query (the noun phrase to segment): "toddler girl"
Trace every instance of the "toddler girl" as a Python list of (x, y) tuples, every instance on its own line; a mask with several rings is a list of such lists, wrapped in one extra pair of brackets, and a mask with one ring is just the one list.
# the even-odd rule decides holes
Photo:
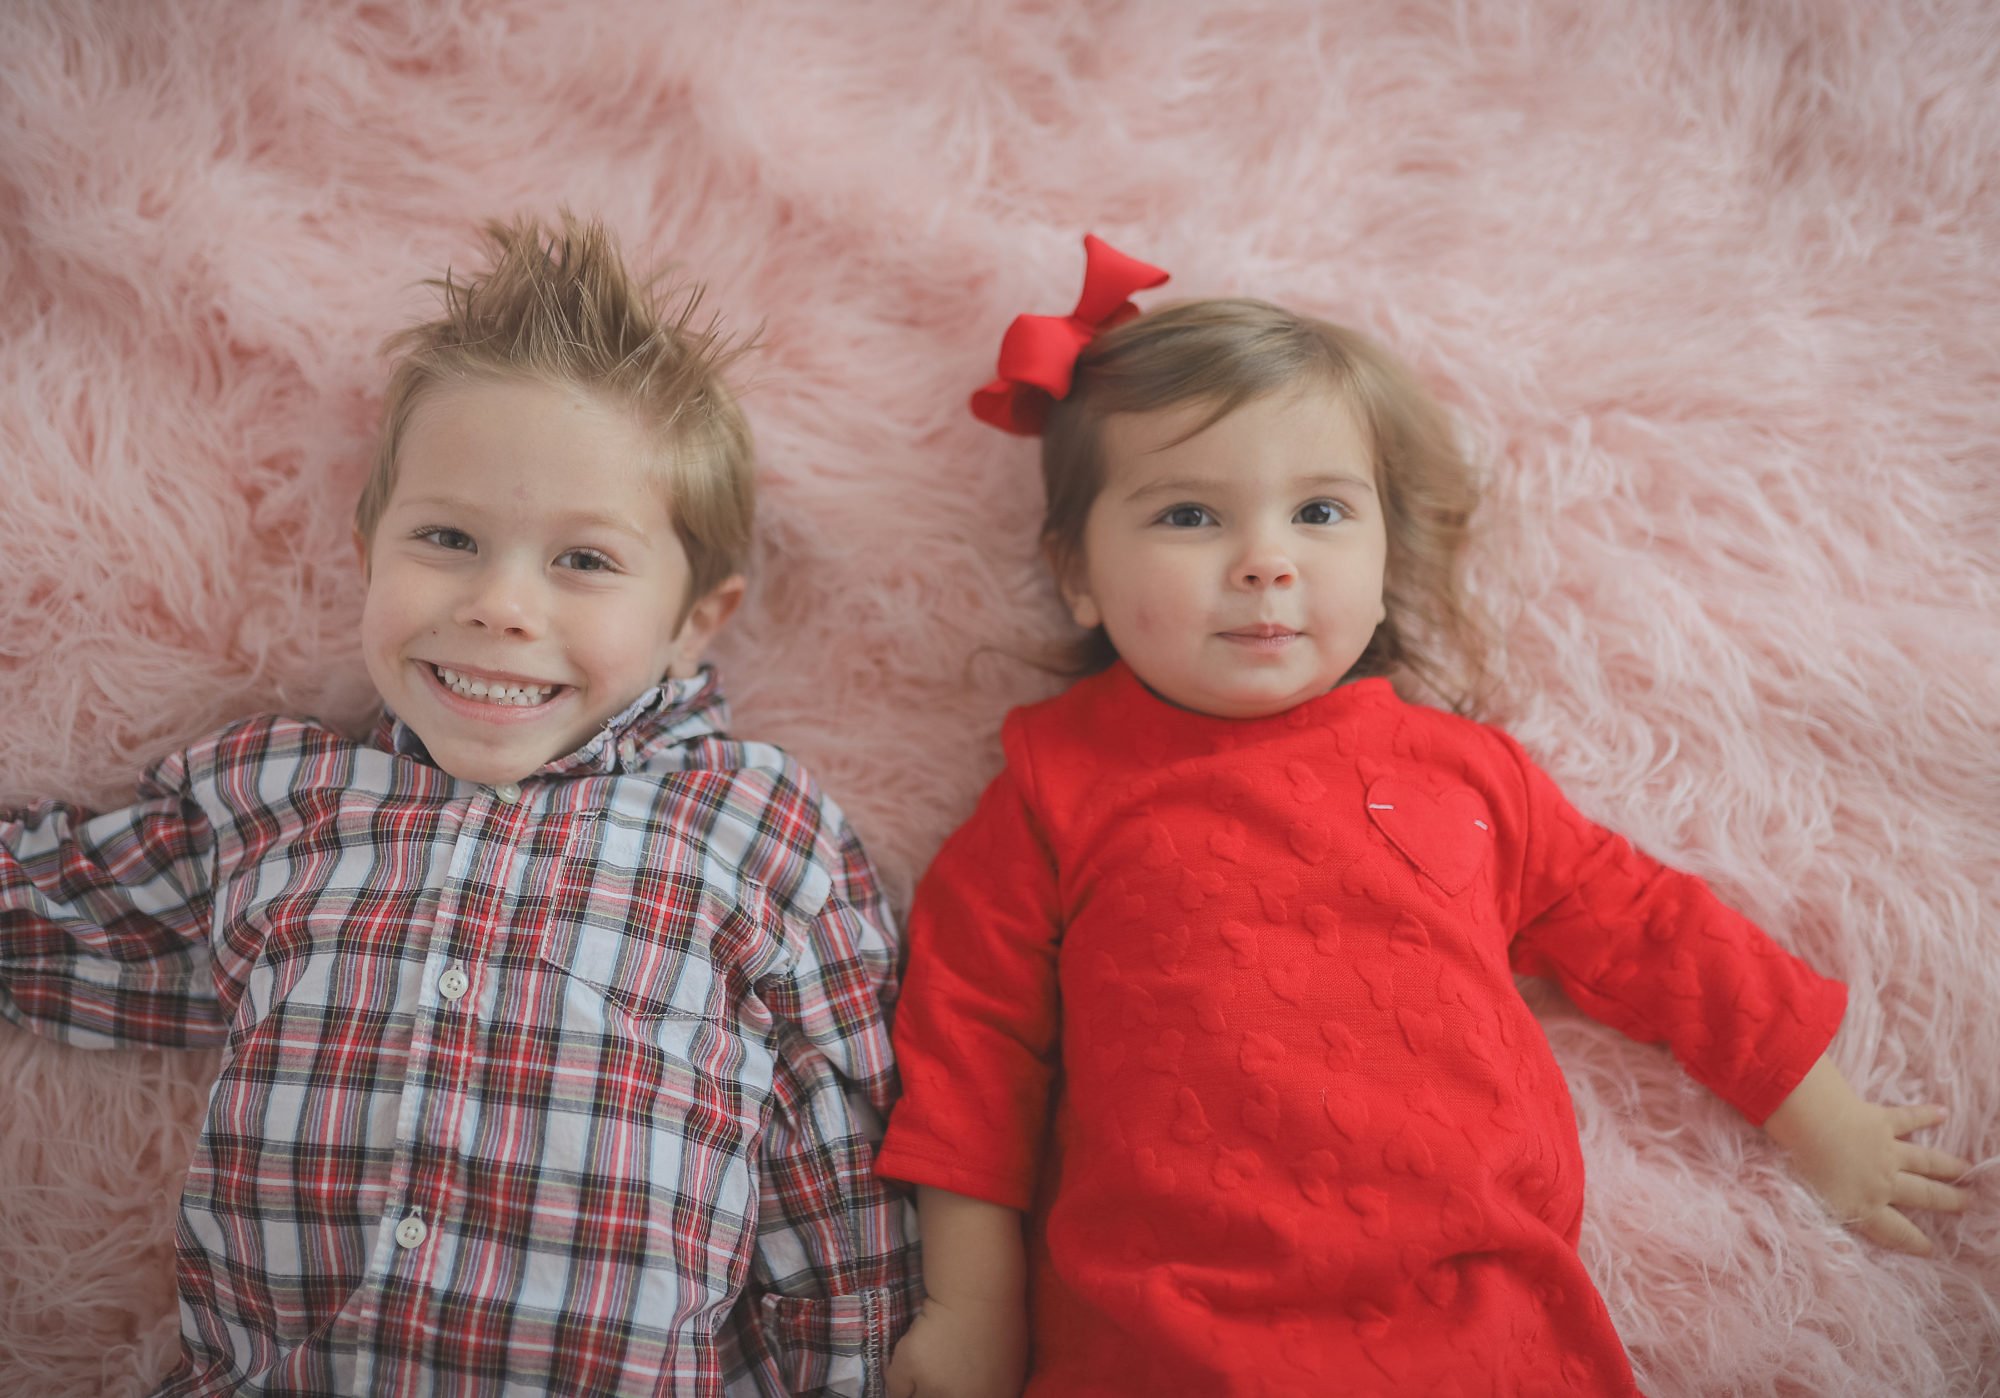
[(1090, 275), (1074, 316), (1017, 320), (974, 411), (999, 427), (1042, 436), (1048, 557), (1067, 608), (1100, 650), (1096, 673), (1004, 724), (1005, 768), (926, 874), (911, 917), (912, 962), (895, 1030), (904, 1083), (877, 1170), (919, 1186), (928, 1300), (890, 1370), (893, 1394), (1030, 1394), (1636, 1393), (1627, 1358), (1576, 1252), (1584, 1181), (1577, 1131), (1561, 1072), (1513, 976), (1549, 974), (1595, 1018), (1671, 1049), (1692, 1075), (1790, 1147), (1804, 1176), (1869, 1237), (1916, 1252), (1929, 1246), (1900, 1209), (1962, 1207), (1961, 1161), (1901, 1139), (1942, 1112), (1863, 1103), (1824, 1056), (1846, 997), (1707, 891), (1580, 816), (1510, 737), (1458, 714), (1405, 701), (1394, 681), (1467, 705), (1447, 658), (1476, 674), (1478, 648), (1455, 578), (1476, 488), (1441, 411), (1390, 357), (1355, 333), (1251, 300), (1207, 300), (1137, 316), (1126, 297), (1166, 277), (1089, 238)]

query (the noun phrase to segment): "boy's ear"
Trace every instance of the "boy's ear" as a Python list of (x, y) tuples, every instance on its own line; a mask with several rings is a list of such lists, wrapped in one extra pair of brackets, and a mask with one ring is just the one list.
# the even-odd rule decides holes
[(738, 608), (744, 597), (747, 585), (744, 576), (737, 574), (724, 579), (692, 605), (678, 632), (668, 674), (674, 678), (687, 678), (694, 675), (708, 646)]

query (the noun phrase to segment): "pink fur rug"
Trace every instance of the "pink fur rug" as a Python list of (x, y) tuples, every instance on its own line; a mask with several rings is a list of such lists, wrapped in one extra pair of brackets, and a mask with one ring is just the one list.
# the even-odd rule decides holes
[[(1475, 582), (1504, 639), (1499, 715), (1589, 812), (1695, 871), (1854, 992), (1835, 1057), (1875, 1097), (1952, 1105), (1936, 1142), (1983, 1163), (1963, 1219), (1932, 1220), (1934, 1259), (1887, 1255), (1830, 1222), (1768, 1143), (1671, 1066), (1532, 989), (1577, 1098), (1591, 1178), (1582, 1249), (1652, 1395), (1964, 1395), (2000, 1392), (2000, 719), (2000, 19), (1988, 0), (1277, 0), (1250, 6), (997, 0), (891, 4), (226, 3), (9, 0), (0, 22), (0, 807), (51, 795), (118, 804), (146, 760), (235, 716), (274, 707), (356, 722), (367, 708), (348, 517), (369, 450), (383, 335), (430, 304), (418, 281), (472, 255), (476, 219), (567, 204), (609, 218), (638, 262), (669, 257), (710, 282), (714, 307), (765, 337), (748, 385), (765, 477), (757, 591), (722, 653), (742, 728), (800, 751), (853, 812), (900, 895), (997, 764), (996, 722), (1051, 681), (1012, 659), (1060, 623), (1033, 549), (1040, 495), (1029, 446), (976, 425), (964, 409), (1013, 313), (1069, 308), (1086, 228), (1176, 272), (1171, 292), (1260, 294), (1363, 326), (1397, 345), (1457, 410), (1492, 484)], [(213, 1060), (61, 1050), (0, 1024), (0, 1393), (136, 1394), (172, 1360), (171, 1210)]]

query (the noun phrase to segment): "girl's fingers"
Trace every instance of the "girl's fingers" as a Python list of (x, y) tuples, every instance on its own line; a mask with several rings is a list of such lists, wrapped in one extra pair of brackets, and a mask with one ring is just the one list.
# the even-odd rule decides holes
[(1894, 1135), (1900, 1138), (1916, 1131), (1935, 1125), (1944, 1119), (1946, 1112), (1942, 1105), (1936, 1103), (1885, 1108)]
[(1921, 1256), (1929, 1255), (1932, 1251), (1931, 1240), (1895, 1208), (1885, 1207), (1871, 1214), (1857, 1225), (1863, 1235), (1882, 1246), (1898, 1251)]
[(1941, 1180), (1956, 1180), (1969, 1173), (1973, 1167), (1971, 1162), (1944, 1151), (1929, 1147), (1905, 1143), (1900, 1148), (1899, 1169)]
[(1940, 1181), (1904, 1171), (1898, 1174), (1892, 1186), (1890, 1203), (1899, 1208), (1916, 1208), (1948, 1212), (1962, 1212), (1969, 1200), (1966, 1191)]

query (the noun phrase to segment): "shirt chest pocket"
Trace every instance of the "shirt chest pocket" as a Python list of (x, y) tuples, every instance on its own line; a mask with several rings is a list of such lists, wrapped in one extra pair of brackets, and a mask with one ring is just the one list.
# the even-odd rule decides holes
[(740, 879), (687, 842), (609, 813), (591, 813), (575, 820), (553, 880), (548, 919), (541, 932), (537, 955), (582, 989), (599, 997), (625, 1018), (649, 1023), (667, 1020), (736, 1021), (756, 982), (790, 967), (776, 907), (761, 886)]
[(1456, 896), (1470, 889), (1491, 864), (1495, 839), (1493, 819), (1485, 800), (1467, 785), (1449, 782), (1425, 782), (1398, 776), (1376, 778), (1366, 789), (1366, 813), (1371, 822), (1403, 857), (1444, 892)]

